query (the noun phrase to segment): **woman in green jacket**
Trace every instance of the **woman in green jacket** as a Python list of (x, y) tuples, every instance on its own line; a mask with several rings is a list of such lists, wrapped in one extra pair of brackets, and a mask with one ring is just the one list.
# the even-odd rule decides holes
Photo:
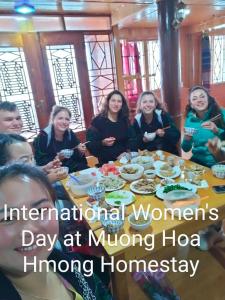
[(202, 165), (209, 167), (216, 163), (216, 159), (213, 155), (209, 150), (207, 144), (208, 140), (218, 137), (224, 140), (225, 132), (225, 110), (219, 107), (214, 98), (210, 96), (208, 92), (204, 87), (200, 86), (193, 86), (189, 93), (189, 102), (186, 108), (186, 116), (184, 132), (184, 138), (182, 144), (182, 149), (186, 152), (192, 150), (193, 155), (191, 160), (196, 162)]

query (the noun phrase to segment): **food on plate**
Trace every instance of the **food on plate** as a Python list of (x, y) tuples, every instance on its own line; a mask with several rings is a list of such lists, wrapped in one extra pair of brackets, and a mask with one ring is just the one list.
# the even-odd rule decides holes
[(114, 165), (116, 164), (110, 163), (106, 164), (105, 164), (100, 168), (100, 172), (101, 171), (103, 175), (108, 176), (110, 173), (115, 175), (119, 175), (119, 173), (118, 168)]
[(174, 169), (168, 164), (167, 163), (163, 164), (160, 168), (160, 174), (163, 176), (168, 177), (173, 176), (175, 172), (174, 173)]
[(140, 224), (145, 224), (147, 220), (145, 219), (143, 215), (139, 215), (138, 219), (134, 218), (136, 217), (131, 218), (130, 222), (131, 221), (133, 224), (142, 225)]
[(168, 193), (175, 190), (191, 190), (181, 185), (177, 184), (174, 185), (169, 185), (164, 188), (163, 193)]
[(133, 167), (123, 167), (122, 172), (125, 173), (130, 174), (134, 174), (138, 172), (138, 169), (137, 169)]
[(199, 175), (203, 175), (205, 171), (205, 170), (204, 166), (199, 165), (195, 164), (193, 164), (190, 166), (190, 170), (195, 173)]
[(143, 192), (154, 193), (156, 188), (156, 185), (154, 181), (150, 179), (141, 179), (136, 182), (132, 184), (133, 189), (137, 190), (138, 191)]
[(125, 183), (126, 182), (122, 179), (118, 177), (108, 176), (106, 177), (105, 177), (100, 181), (105, 187), (105, 189), (106, 191), (119, 189), (119, 188), (123, 187), (123, 186)]

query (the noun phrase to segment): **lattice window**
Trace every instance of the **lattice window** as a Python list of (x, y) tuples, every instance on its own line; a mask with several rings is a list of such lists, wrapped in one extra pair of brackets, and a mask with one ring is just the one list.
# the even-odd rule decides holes
[(23, 120), (23, 130), (28, 137), (33, 133), (37, 133), (39, 126), (32, 91), (28, 72), (24, 53), (22, 48), (8, 47), (0, 47), (0, 89), (1, 101), (8, 101), (13, 102), (17, 105)]
[(98, 113), (105, 98), (110, 92), (116, 88), (116, 74), (114, 58), (111, 35), (85, 35), (85, 46), (89, 77), (89, 81), (91, 90), (93, 107), (94, 107), (94, 113), (96, 114)]
[(85, 130), (85, 126), (81, 95), (79, 82), (76, 61), (75, 54), (75, 50), (73, 45), (54, 45), (52, 46), (46, 46), (47, 55), (51, 78), (54, 94), (56, 104), (64, 106), (70, 109), (72, 113), (72, 116), (70, 128), (76, 131), (80, 131)]
[(149, 85), (151, 90), (155, 90), (160, 88), (161, 87), (160, 72), (160, 53), (159, 44), (158, 40), (152, 40), (147, 42), (148, 58), (149, 78)]
[(212, 36), (210, 37), (211, 59), (211, 83), (217, 83), (224, 82), (225, 80), (225, 36), (220, 35), (222, 36)]

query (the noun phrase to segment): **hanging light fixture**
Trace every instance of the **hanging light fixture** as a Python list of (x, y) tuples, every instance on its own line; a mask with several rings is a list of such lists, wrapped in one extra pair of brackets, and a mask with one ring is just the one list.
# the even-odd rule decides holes
[(189, 13), (190, 15), (190, 9), (186, 7), (188, 6), (182, 1), (180, 1), (176, 6), (175, 13), (175, 17), (172, 23), (173, 27), (176, 29), (178, 28), (181, 23), (186, 17)]
[(24, 14), (31, 14), (35, 12), (35, 8), (34, 5), (31, 4), (29, 0), (17, 0), (15, 4), (14, 9), (17, 13)]

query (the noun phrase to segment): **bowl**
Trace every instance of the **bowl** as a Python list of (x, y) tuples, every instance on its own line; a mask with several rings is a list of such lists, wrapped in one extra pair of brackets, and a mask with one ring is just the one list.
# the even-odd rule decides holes
[(59, 154), (61, 156), (64, 158), (68, 159), (73, 155), (74, 151), (73, 149), (64, 149), (60, 151)]
[(131, 227), (136, 230), (140, 231), (145, 229), (150, 226), (152, 219), (151, 214), (144, 213), (140, 213), (136, 221), (135, 216), (135, 214), (133, 213), (128, 216), (128, 221)]
[(132, 159), (131, 158), (131, 163), (134, 164), (138, 164), (144, 167), (145, 170), (149, 169), (153, 167), (154, 159), (150, 156), (139, 156), (137, 157), (136, 157)]
[(79, 196), (83, 196), (87, 195), (87, 192), (90, 187), (94, 186), (96, 182), (96, 178), (94, 176), (88, 175), (80, 175), (75, 177), (80, 181), (80, 184), (78, 183), (74, 180), (70, 178), (69, 181), (69, 185), (70, 189), (74, 195)]
[(155, 139), (156, 135), (156, 133), (155, 132), (151, 133), (149, 133), (145, 132), (144, 134), (144, 138), (145, 136), (149, 141), (153, 141)]
[(100, 217), (100, 221), (104, 229), (107, 233), (114, 234), (120, 231), (123, 227), (124, 223), (124, 219), (122, 217), (118, 219), (115, 219), (115, 214), (113, 218), (109, 217), (112, 215), (109, 213), (107, 215), (103, 214)]
[[(120, 176), (126, 180), (129, 181), (133, 181), (138, 179), (142, 177), (144, 171), (144, 167), (138, 164), (128, 164), (121, 167), (120, 168)], [(136, 171), (133, 173), (131, 172)]]
[(184, 130), (185, 134), (193, 136), (198, 130), (195, 128), (188, 127), (184, 127)]
[(149, 179), (154, 179), (156, 177), (156, 173), (155, 170), (151, 169), (147, 170), (145, 170), (144, 173), (145, 177)]
[(169, 209), (167, 212), (175, 214), (173, 215), (177, 217), (180, 215), (182, 218), (185, 214), (185, 210), (188, 209), (188, 214), (190, 210), (194, 213), (196, 209), (200, 206), (200, 196), (190, 191), (183, 191), (175, 190), (168, 193), (164, 201), (165, 206)]
[(88, 188), (87, 192), (88, 196), (95, 200), (95, 201), (99, 202), (103, 200), (104, 200), (105, 194), (105, 189), (104, 185), (100, 184), (99, 185), (95, 185)]
[(212, 166), (211, 170), (212, 170), (213, 175), (217, 177), (217, 178), (224, 179), (225, 177), (225, 165), (219, 164)]

